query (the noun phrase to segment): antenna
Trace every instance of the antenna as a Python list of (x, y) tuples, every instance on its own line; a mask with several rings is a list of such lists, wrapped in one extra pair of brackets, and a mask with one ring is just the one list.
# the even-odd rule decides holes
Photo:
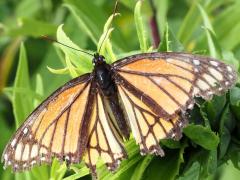
[[(118, 5), (119, 0), (116, 0), (114, 8), (113, 13), (112, 12), (113, 18), (111, 19), (110, 26), (108, 27), (112, 26), (112, 24), (114, 17), (115, 16)], [(99, 54), (101, 50), (103, 44), (110, 29), (111, 28), (109, 28), (106, 33), (102, 42), (99, 49)]]
[(44, 39), (48, 40), (49, 41), (54, 42), (69, 48), (74, 50), (79, 51), (83, 53), (87, 54), (91, 56), (95, 56), (94, 55), (88, 52), (78, 49), (72, 47), (62, 43), (58, 41), (57, 40), (44, 35), (40, 36)]

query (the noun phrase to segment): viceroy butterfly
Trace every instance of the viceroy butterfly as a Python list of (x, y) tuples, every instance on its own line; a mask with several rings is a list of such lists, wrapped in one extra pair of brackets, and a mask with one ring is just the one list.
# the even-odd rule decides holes
[(166, 53), (150, 53), (138, 54), (126, 57), (117, 61), (110, 65), (106, 63), (105, 58), (97, 53), (94, 56), (93, 60), (94, 68), (92, 73), (85, 74), (68, 82), (57, 90), (33, 111), (11, 139), (4, 151), (2, 159), (5, 163), (5, 166), (12, 166), (15, 171), (20, 171), (28, 169), (35, 165), (43, 162), (51, 163), (52, 157), (56, 157), (61, 161), (65, 161), (69, 164), (74, 163), (78, 163), (83, 159), (94, 175), (96, 172), (96, 164), (99, 157), (101, 157), (109, 169), (113, 171), (119, 166), (121, 160), (128, 157), (123, 145), (124, 140), (129, 138), (131, 131), (137, 143), (140, 147), (141, 154), (153, 154), (164, 156), (164, 153), (159, 144), (160, 139), (170, 138), (181, 139), (181, 131), (187, 122), (185, 115), (186, 109), (192, 109), (194, 104), (194, 97), (201, 97), (205, 99), (209, 99), (215, 94), (220, 95), (235, 84), (237, 77), (235, 70), (231, 67), (215, 59), (201, 56), (184, 53), (164, 52)]

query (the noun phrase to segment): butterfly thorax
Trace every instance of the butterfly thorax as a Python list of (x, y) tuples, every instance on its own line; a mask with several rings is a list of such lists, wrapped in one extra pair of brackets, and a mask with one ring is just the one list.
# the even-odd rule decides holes
[(112, 78), (111, 67), (109, 64), (107, 64), (104, 57), (98, 54), (95, 54), (94, 57), (93, 61), (94, 65), (94, 69), (95, 79), (99, 87), (102, 91), (105, 96), (111, 96), (116, 92), (115, 85), (115, 84)]

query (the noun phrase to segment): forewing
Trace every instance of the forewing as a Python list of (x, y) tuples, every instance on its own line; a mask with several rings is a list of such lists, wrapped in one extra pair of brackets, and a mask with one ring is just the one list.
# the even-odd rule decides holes
[(86, 130), (88, 125), (89, 119), (88, 115), (91, 110), (92, 102), (90, 93), (91, 89), (92, 79), (91, 75), (87, 74), (72, 80), (60, 88), (55, 92), (46, 100), (31, 114), (20, 128), (19, 128), (6, 147), (2, 157), (6, 166), (12, 166), (15, 171), (19, 171), (28, 169), (34, 165), (44, 162), (51, 163), (53, 155), (62, 161), (65, 160), (70, 163), (79, 162), (85, 150), (87, 142), (87, 134)]
[(120, 97), (126, 112), (133, 135), (140, 147), (142, 153), (155, 153), (163, 156), (163, 152), (158, 144), (160, 139), (171, 138), (180, 138), (182, 128), (186, 122), (184, 115), (186, 109), (192, 109), (194, 102), (194, 96), (200, 96), (206, 99), (211, 98), (213, 94), (221, 94), (232, 86), (236, 80), (236, 73), (233, 68), (221, 62), (214, 59), (182, 53), (150, 53), (135, 55), (118, 61), (113, 64), (112, 68)]
[(103, 160), (107, 166), (109, 170), (114, 171), (119, 165), (121, 160), (126, 157), (126, 154), (122, 144), (121, 139), (117, 132), (117, 130), (112, 123), (106, 109), (106, 105), (104, 104), (104, 100), (100, 90), (97, 90), (94, 100), (94, 105), (90, 122), (90, 125), (88, 130), (89, 138), (87, 147), (84, 159), (86, 164), (91, 170), (94, 175), (96, 175), (96, 164), (99, 158)]
[(196, 77), (193, 70), (195, 65), (183, 62), (179, 65), (174, 64), (167, 61), (166, 57), (161, 57), (164, 55), (157, 53), (153, 54), (144, 54), (141, 56), (137, 56), (132, 59), (128, 62), (127, 60), (121, 61), (113, 66), (114, 70), (116, 73), (116, 80), (120, 86), (124, 87), (127, 89), (144, 102), (154, 113), (163, 118), (168, 119), (174, 117), (177, 112), (185, 110), (192, 103), (193, 91), (193, 85), (196, 81)]
[(177, 59), (184, 62), (189, 63), (194, 65), (194, 73), (196, 77), (196, 81), (194, 84), (194, 90), (193, 92), (194, 96), (200, 96), (206, 100), (211, 99), (211, 98), (213, 94), (220, 95), (222, 94), (229, 89), (234, 85), (237, 79), (237, 74), (235, 70), (231, 66), (227, 65), (220, 61), (213, 58), (211, 58), (183, 53), (174, 53), (172, 59)]
[(192, 107), (194, 101), (193, 100), (194, 96), (200, 96), (206, 99), (210, 99), (213, 94), (220, 94), (224, 92), (228, 89), (235, 83), (237, 75), (236, 74), (232, 67), (212, 58), (208, 58), (184, 53), (150, 53), (146, 54), (142, 54), (126, 58), (118, 61), (113, 64), (113, 70), (116, 75), (116, 80), (119, 85), (123, 86), (140, 98), (146, 104), (158, 115), (165, 118), (168, 118), (180, 111), (184, 111), (188, 108)]

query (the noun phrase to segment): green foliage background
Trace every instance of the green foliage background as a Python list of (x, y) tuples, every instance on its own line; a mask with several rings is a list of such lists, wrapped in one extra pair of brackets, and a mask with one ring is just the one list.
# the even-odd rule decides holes
[[(106, 29), (111, 28), (108, 34), (101, 53), (106, 57), (109, 63), (121, 57), (141, 52), (156, 51), (150, 45), (152, 40), (150, 33), (149, 18), (153, 15), (148, 1), (138, 2), (131, 0), (121, 0), (119, 8), (121, 15), (114, 18), (113, 29), (109, 26), (110, 18), (107, 22), (115, 2), (106, 0), (91, 1), (87, 0), (66, 0), (62, 1), (50, 0), (1, 0), (0, 5), (0, 110), (0, 151), (1, 153), (10, 137), (30, 112), (54, 90), (68, 80), (83, 73), (90, 72), (92, 68), (91, 58), (84, 54), (56, 44), (52, 44), (41, 39), (41, 35), (56, 36), (59, 41), (73, 47), (95, 52), (106, 33)], [(171, 140), (160, 141), (167, 155), (163, 158), (149, 155), (141, 156), (138, 148), (132, 139), (126, 143), (129, 159), (122, 162), (121, 167), (112, 175), (100, 161), (98, 165), (98, 174), (101, 179), (180, 179), (238, 179), (240, 175), (240, 130), (240, 87), (238, 83), (229, 93), (220, 97), (214, 97), (212, 101), (206, 102), (198, 98), (196, 107), (190, 114), (190, 124), (183, 131), (185, 136), (178, 142)], [(233, 65), (238, 70), (240, 55), (240, 2), (236, 0), (154, 0), (157, 11), (157, 20), (161, 38), (161, 43), (157, 51), (185, 51), (215, 57), (221, 59), (225, 62)], [(43, 166), (34, 168), (29, 172), (13, 174), (10, 169), (4, 170), (0, 166), (0, 179), (60, 179), (71, 180), (80, 178), (85, 179), (90, 179), (89, 171), (82, 163), (70, 166), (69, 171), (64, 164), (60, 165), (55, 159), (52, 166)]]

